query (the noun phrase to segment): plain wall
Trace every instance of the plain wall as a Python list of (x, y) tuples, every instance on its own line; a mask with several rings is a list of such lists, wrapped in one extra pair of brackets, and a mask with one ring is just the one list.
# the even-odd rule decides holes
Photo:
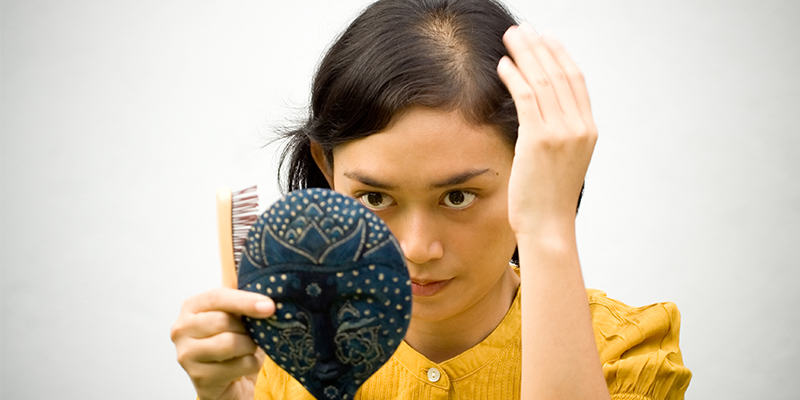
[[(1, 256), (0, 295), (0, 395), (4, 399), (194, 399), (192, 384), (177, 362), (169, 331), (184, 298), (219, 285), (214, 194), (218, 186), (242, 187), (257, 182), (264, 206), (276, 199), (276, 145), (264, 147), (276, 128), (303, 117), (313, 70), (325, 48), (366, 1), (160, 1), (79, 0), (67, 1), (3, 0), (0, 4), (1, 30), (0, 201)], [(600, 133), (578, 222), (580, 251), (587, 284), (633, 306), (673, 300), (682, 312), (681, 347), (694, 376), (687, 399), (791, 399), (800, 393), (799, 291), (800, 271), (796, 257), (800, 234), (800, 77), (800, 2), (792, 0), (742, 1), (678, 0), (668, 1), (513, 1), (509, 5), (520, 17), (557, 34), (586, 75)]]

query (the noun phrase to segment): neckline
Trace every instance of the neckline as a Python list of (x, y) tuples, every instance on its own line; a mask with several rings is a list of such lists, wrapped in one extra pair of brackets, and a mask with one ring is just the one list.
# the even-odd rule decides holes
[[(521, 333), (521, 291), (518, 285), (515, 297), (505, 316), (494, 330), (482, 341), (457, 356), (440, 363), (435, 363), (414, 349), (403, 340), (395, 354), (397, 361), (419, 379), (434, 386), (445, 388), (449, 387), (451, 381), (462, 379), (476, 371), (489, 362), (507, 347), (515, 344)], [(427, 371), (432, 368), (436, 368), (443, 372), (441, 378), (436, 382), (430, 382), (426, 377)], [(519, 270), (515, 267), (515, 271), (519, 276)]]

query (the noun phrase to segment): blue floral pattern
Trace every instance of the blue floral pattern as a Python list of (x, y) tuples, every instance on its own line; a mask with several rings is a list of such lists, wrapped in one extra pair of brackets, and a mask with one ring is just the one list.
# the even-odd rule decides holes
[(382, 220), (355, 200), (326, 189), (307, 189), (289, 193), (269, 208), (250, 229), (239, 271), (239, 289), (266, 294), (276, 302), (276, 314), (262, 321), (245, 317), (243, 321), (250, 335), (269, 357), (301, 383), (316, 399), (352, 399), (359, 386), (389, 359), (401, 342), (410, 323), (411, 307), (411, 284), (399, 244)]

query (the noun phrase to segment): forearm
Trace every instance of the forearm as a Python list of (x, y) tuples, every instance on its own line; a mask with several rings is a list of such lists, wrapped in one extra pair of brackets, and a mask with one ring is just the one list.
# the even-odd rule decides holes
[(522, 399), (609, 399), (594, 338), (590, 313), (575, 240), (574, 221), (541, 226), (537, 231), (517, 236), (520, 260), (522, 285), (522, 344), (523, 348), (522, 365)]

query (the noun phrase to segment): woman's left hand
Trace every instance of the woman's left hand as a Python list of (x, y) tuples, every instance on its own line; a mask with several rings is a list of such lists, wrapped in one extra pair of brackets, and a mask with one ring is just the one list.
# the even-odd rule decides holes
[(566, 222), (574, 229), (574, 220), (578, 199), (597, 138), (597, 131), (592, 117), (588, 93), (582, 74), (560, 44), (553, 38), (539, 36), (530, 25), (524, 23), (518, 27), (511, 27), (504, 36), (503, 40), (512, 58), (502, 57), (497, 69), (500, 77), (510, 91), (516, 106), (520, 125), (509, 186), (509, 221), (517, 235), (540, 233), (545, 229), (552, 233), (553, 223), (563, 227)]
[(503, 39), (512, 58), (504, 57), (498, 65), (498, 72), (514, 99), (520, 124), (509, 184), (509, 221), (516, 235), (520, 259), (523, 296), (522, 301), (522, 398), (548, 399), (553, 398), (610, 399), (597, 349), (578, 256), (574, 222), (578, 198), (597, 138), (597, 132), (592, 118), (588, 95), (582, 75), (560, 44), (553, 39), (539, 37), (529, 25), (509, 28)]

